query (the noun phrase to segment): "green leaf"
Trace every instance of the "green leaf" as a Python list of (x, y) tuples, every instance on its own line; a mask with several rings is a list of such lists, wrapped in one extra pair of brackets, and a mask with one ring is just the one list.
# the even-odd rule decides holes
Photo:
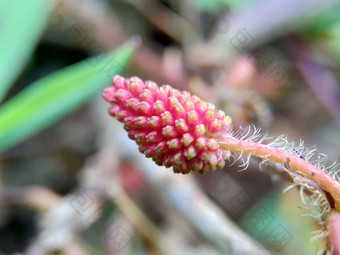
[(227, 8), (229, 8), (233, 11), (240, 9), (241, 9), (245, 6), (256, 1), (252, 0), (209, 0), (211, 1), (203, 0), (191, 0), (192, 2), (199, 10), (209, 12), (217, 12), (226, 11)]
[(329, 28), (327, 30), (328, 34), (328, 38), (323, 39), (325, 40), (320, 40), (320, 44), (334, 56), (337, 57), (338, 61), (340, 58), (340, 49), (339, 45), (340, 35), (340, 23), (336, 23), (336, 24), (329, 26)]
[(0, 101), (2, 100), (10, 86), (14, 81), (23, 68), (35, 47), (45, 27), (48, 15), (54, 0), (2, 0), (0, 3), (0, 75)]
[(300, 34), (304, 36), (308, 39), (319, 39), (323, 37), (327, 38), (329, 35), (329, 28), (334, 26), (335, 25), (340, 24), (340, 16), (339, 14), (340, 10), (340, 6), (335, 6), (335, 7), (320, 15), (311, 20), (300, 29)]
[(5, 150), (31, 136), (54, 123), (84, 103), (94, 95), (100, 93), (103, 88), (109, 84), (113, 75), (120, 72), (128, 63), (134, 51), (134, 47), (130, 42), (111, 53), (87, 59), (55, 73), (32, 84), (23, 91), (3, 105), (0, 109), (0, 152)]
[(325, 50), (329, 52), (331, 56), (336, 58), (338, 61), (340, 58), (340, 49), (339, 45), (340, 33), (340, 4), (331, 9), (314, 19), (309, 21), (305, 26), (301, 28), (299, 32), (301, 36), (303, 36), (305, 40), (312, 42), (310, 43), (315, 43), (318, 47), (322, 47)]
[(200, 10), (209, 12), (213, 12), (220, 11), (222, 7), (222, 10), (226, 10), (228, 6), (229, 6), (227, 2), (223, 0), (213, 0), (209, 1), (203, 0), (192, 0), (193, 4)]

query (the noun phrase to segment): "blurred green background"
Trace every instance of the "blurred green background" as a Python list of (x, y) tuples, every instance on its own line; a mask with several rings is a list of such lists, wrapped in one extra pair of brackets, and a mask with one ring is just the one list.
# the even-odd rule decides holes
[(110, 85), (112, 76), (119, 73), (128, 77), (135, 75), (190, 92), (224, 110), (233, 120), (234, 128), (242, 130), (251, 123), (275, 137), (286, 133), (290, 140), (297, 142), (302, 138), (307, 146), (317, 145), (319, 151), (328, 154), (330, 162), (340, 157), (340, 71), (340, 2), (333, 0), (322, 1), (264, 0), (260, 1), (194, 0), (60, 0), (1, 0), (0, 8), (0, 254), (229, 254), (321, 254), (326, 240), (311, 241), (314, 231), (322, 229), (322, 225), (308, 215), (297, 188), (282, 194), (282, 190), (289, 185), (280, 166), (268, 165), (259, 170), (259, 160), (252, 159), (247, 171), (239, 171), (242, 167), (226, 165), (224, 170), (204, 175), (195, 173), (185, 176), (173, 175), (172, 170), (160, 168), (138, 153), (137, 146), (128, 140), (121, 125), (107, 115), (108, 106), (101, 98), (101, 90)]

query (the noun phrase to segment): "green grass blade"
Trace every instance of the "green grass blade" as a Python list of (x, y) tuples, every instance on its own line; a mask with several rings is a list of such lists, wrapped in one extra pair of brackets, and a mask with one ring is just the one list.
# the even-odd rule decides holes
[(34, 49), (45, 27), (49, 11), (50, 11), (54, 0), (2, 0), (0, 3), (0, 75), (0, 101), (2, 100), (9, 88), (23, 68)]
[(28, 137), (51, 125), (70, 112), (78, 107), (85, 102), (95, 94), (101, 93), (102, 88), (109, 84), (113, 75), (120, 72), (129, 62), (135, 48), (130, 42), (111, 53), (97, 57), (91, 58), (78, 63), (48, 76), (32, 84), (23, 91), (3, 105), (0, 109), (0, 152), (1, 152), (19, 143)]
[(199, 10), (203, 11), (220, 13), (221, 11), (224, 12), (229, 8), (233, 11), (240, 9), (241, 9), (245, 6), (252, 3), (256, 1), (252, 0), (212, 0), (208, 1), (204, 0), (191, 0), (192, 4), (194, 4)]

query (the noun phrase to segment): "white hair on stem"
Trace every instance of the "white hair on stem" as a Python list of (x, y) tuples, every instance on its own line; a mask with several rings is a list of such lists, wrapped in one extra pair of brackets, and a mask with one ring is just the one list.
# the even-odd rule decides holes
[[(326, 154), (318, 152), (316, 146), (308, 148), (304, 145), (304, 141), (301, 139), (297, 144), (292, 141), (289, 142), (287, 135), (283, 134), (274, 139), (268, 135), (268, 131), (261, 135), (261, 129), (256, 128), (252, 123), (248, 127), (230, 131), (231, 136), (237, 139), (245, 141), (249, 141), (258, 143), (262, 144), (266, 144), (275, 148), (282, 150), (297, 156), (305, 160), (309, 163), (320, 169), (329, 175), (336, 180), (340, 182), (340, 163), (336, 162), (328, 164), (328, 157)], [(250, 163), (245, 161), (242, 161), (241, 168)], [(263, 162), (261, 162), (262, 166), (268, 161), (265, 155)], [(242, 154), (237, 158), (232, 164), (241, 159), (243, 155)], [(267, 144), (265, 141), (269, 141)], [(233, 158), (235, 159), (235, 155)]]
[[(267, 145), (286, 152), (302, 159), (324, 172), (337, 181), (340, 181), (340, 164), (336, 162), (329, 164), (327, 155), (323, 153), (318, 153), (316, 146), (311, 147), (309, 148), (304, 145), (304, 141), (302, 139), (297, 143), (288, 140), (287, 135), (283, 134), (274, 139), (268, 135), (268, 132), (261, 134), (261, 129), (258, 129), (252, 124), (245, 128), (241, 128), (237, 130), (231, 130), (230, 133), (233, 138), (247, 142), (254, 142)], [(287, 188), (282, 192), (286, 192), (292, 188), (299, 187), (301, 199), (304, 206), (310, 212), (307, 214), (303, 214), (303, 216), (310, 216), (316, 219), (321, 225), (321, 229), (313, 232), (313, 240), (328, 237), (328, 232), (323, 217), (327, 213), (331, 211), (331, 206), (328, 200), (325, 192), (318, 183), (308, 178), (298, 171), (291, 170), (289, 164), (289, 157), (287, 157), (285, 163), (285, 171), (289, 174), (294, 183)], [(243, 171), (248, 168), (250, 157), (254, 154), (248, 151), (246, 147), (238, 153), (233, 152), (231, 159), (233, 160), (232, 165), (241, 160), (239, 167), (243, 168), (239, 171)], [(258, 156), (263, 159), (262, 160), (259, 165), (260, 169), (269, 162), (269, 155)], [(227, 143), (222, 141), (221, 144), (225, 144)], [(247, 153), (247, 157), (243, 156)]]

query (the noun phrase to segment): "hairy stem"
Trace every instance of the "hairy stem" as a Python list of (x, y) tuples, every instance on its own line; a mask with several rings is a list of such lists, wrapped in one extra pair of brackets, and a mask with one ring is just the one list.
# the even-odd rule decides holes
[(281, 164), (284, 164), (289, 158), (289, 165), (291, 170), (302, 175), (318, 184), (321, 188), (330, 193), (334, 200), (334, 205), (336, 210), (340, 212), (340, 183), (334, 179), (325, 172), (311, 164), (304, 159), (298, 156), (283, 150), (267, 145), (251, 141), (247, 141), (238, 139), (231, 137), (227, 137), (219, 141), (221, 148), (236, 153), (241, 153), (250, 155), (265, 159), (271, 160)]

